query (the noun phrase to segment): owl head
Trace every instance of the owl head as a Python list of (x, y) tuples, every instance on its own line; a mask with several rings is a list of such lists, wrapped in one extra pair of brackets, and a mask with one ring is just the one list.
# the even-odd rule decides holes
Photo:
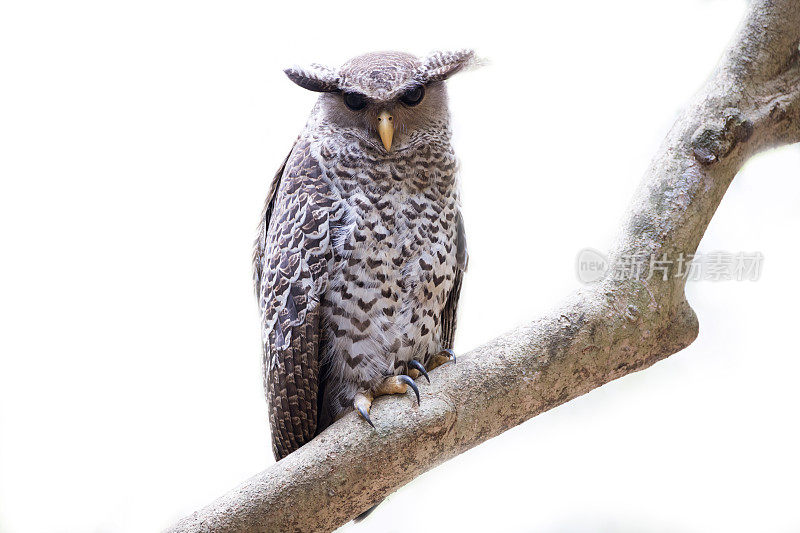
[(335, 126), (337, 130), (360, 138), (364, 143), (387, 153), (401, 151), (447, 131), (449, 120), (446, 91), (443, 82), (453, 74), (477, 63), (473, 50), (463, 50), (451, 52), (435, 52), (423, 58), (400, 52), (376, 52), (355, 57), (336, 69), (316, 64), (305, 68), (295, 67), (284, 70), (288, 77), (300, 87), (321, 93), (316, 109), (322, 124)]

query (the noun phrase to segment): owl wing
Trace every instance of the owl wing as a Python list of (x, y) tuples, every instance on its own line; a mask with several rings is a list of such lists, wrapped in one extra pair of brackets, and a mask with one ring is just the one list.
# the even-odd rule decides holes
[(449, 294), (442, 313), (441, 323), (442, 325), (442, 349), (452, 349), (453, 347), (456, 325), (457, 308), (462, 284), (463, 275), (467, 268), (468, 264), (468, 257), (463, 220), (460, 211), (457, 212), (456, 239), (456, 251), (457, 267), (453, 286)]
[(262, 317), (262, 342), (264, 349), (264, 377), (275, 458), (279, 460), (312, 439), (317, 432), (318, 416), (318, 399), (321, 386), (319, 357), (321, 338), (320, 302), (327, 286), (327, 266), (332, 257), (329, 236), (329, 216), (332, 204), (318, 164), (311, 154), (307, 143), (298, 141), (274, 179), (266, 202), (254, 255), (254, 276)]

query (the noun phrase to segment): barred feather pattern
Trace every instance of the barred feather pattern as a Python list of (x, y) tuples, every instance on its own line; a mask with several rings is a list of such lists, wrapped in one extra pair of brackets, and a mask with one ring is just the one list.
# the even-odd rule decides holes
[[(320, 161), (325, 173), (334, 177), (331, 183), (332, 194), (342, 202), (345, 214), (331, 227), (333, 255), (323, 313), (324, 352), (321, 356), (327, 372), (321, 419), (328, 423), (350, 407), (357, 390), (376, 386), (384, 376), (407, 372), (407, 363), (413, 358), (425, 364), (428, 357), (446, 347), (451, 347), (455, 313), (443, 320), (444, 311), (466, 261), (466, 256), (455, 180), (456, 160), (447, 138), (429, 139), (404, 152), (386, 155), (367, 149), (355, 138), (344, 144), (323, 133), (318, 144)], [(449, 339), (443, 337), (443, 322), (448, 322)]]
[(275, 457), (281, 458), (313, 438), (318, 431), (319, 354), (320, 350), (321, 304), (328, 282), (328, 271), (332, 256), (330, 241), (330, 224), (337, 219), (327, 184), (307, 142), (298, 141), (288, 158), (282, 175), (276, 176), (265, 210), (254, 260), (262, 322), (263, 365)]
[[(254, 253), (254, 277), (262, 320), (263, 367), (274, 453), (278, 460), (305, 444), (351, 407), (357, 391), (372, 388), (387, 376), (407, 372), (411, 359), (425, 364), (432, 355), (452, 346), (462, 277), (468, 263), (456, 178), (457, 162), (450, 143), (449, 114), (431, 115), (423, 126), (405, 133), (402, 149), (388, 152), (363, 137), (363, 133), (327, 120), (319, 108), (326, 100), (321, 99), (283, 166), (275, 176), (266, 201)], [(372, 96), (391, 93), (419, 68), (419, 60), (403, 62), (385, 52), (380, 56), (386, 67), (376, 75), (379, 62), (370, 56), (353, 62), (369, 75), (349, 76), (350, 82), (369, 80)], [(393, 82), (384, 87), (385, 78)]]

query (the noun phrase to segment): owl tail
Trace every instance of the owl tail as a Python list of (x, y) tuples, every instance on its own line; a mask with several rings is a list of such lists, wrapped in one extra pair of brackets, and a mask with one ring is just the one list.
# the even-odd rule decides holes
[(379, 502), (371, 507), (367, 510), (357, 516), (353, 521), (356, 523), (358, 523), (362, 521), (366, 518), (379, 506), (381, 502)]

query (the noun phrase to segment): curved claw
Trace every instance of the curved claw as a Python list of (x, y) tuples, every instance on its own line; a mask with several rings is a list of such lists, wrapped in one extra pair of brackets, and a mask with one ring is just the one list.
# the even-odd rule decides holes
[(455, 365), (456, 361), (456, 357), (455, 352), (451, 349), (444, 349), (443, 351), (448, 353), (452, 358), (452, 361)]
[(411, 387), (415, 394), (417, 399), (418, 405), (420, 404), (420, 395), (419, 390), (414, 380), (407, 375), (399, 375), (398, 378), (401, 381), (405, 383), (410, 387)]
[(361, 405), (356, 405), (356, 407), (358, 411), (365, 420), (374, 428), (376, 428), (375, 427), (369, 416), (367, 409), (366, 409)]
[(411, 367), (417, 369), (420, 373), (420, 374), (424, 376), (428, 382), (429, 383), (430, 383), (430, 379), (424, 367), (420, 362), (415, 360), (412, 360), (407, 364)]
[(359, 392), (355, 397), (353, 403), (354, 408), (358, 411), (361, 415), (373, 428), (375, 427), (369, 416), (369, 412), (371, 405), (372, 399), (372, 395), (368, 393)]

